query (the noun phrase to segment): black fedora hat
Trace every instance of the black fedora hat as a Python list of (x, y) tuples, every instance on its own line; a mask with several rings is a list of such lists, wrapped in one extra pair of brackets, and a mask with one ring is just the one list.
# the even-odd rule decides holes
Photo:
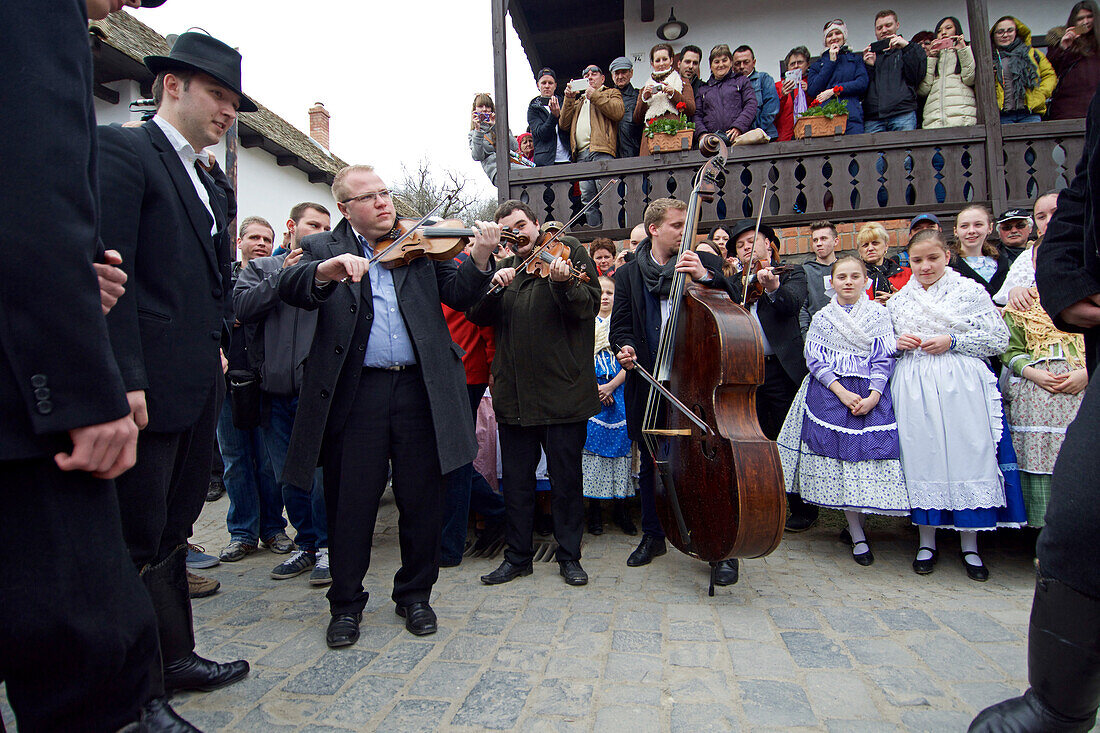
[[(730, 231), (730, 238), (728, 247), (732, 247), (739, 236), (748, 231), (752, 231), (756, 229), (756, 224), (755, 220), (749, 219), (742, 219), (735, 223)], [(772, 227), (762, 222), (761, 221), (759, 230), (765, 237), (777, 246), (781, 244), (780, 238)]]
[(147, 8), (158, 7), (163, 4), (167, 0), (141, 0), (141, 7)]
[(168, 56), (148, 56), (144, 58), (144, 63), (154, 75), (164, 71), (181, 70), (189, 70), (201, 72), (212, 77), (224, 86), (240, 96), (240, 112), (256, 112), (257, 108), (254, 102), (245, 95), (241, 89), (241, 53), (208, 34), (188, 31), (180, 35), (175, 42)]

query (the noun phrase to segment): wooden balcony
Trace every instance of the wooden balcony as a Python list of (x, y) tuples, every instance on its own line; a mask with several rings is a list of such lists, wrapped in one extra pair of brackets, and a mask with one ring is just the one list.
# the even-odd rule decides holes
[[(765, 182), (764, 221), (775, 226), (792, 226), (826, 218), (838, 223), (909, 217), (922, 212), (951, 216), (974, 201), (1000, 209), (1017, 206), (1029, 208), (1035, 197), (1048, 190), (1067, 186), (1084, 144), (1084, 120), (998, 126), (1003, 139), (1003, 165), (990, 176), (987, 164), (988, 130), (983, 126), (831, 137), (732, 148), (719, 197), (702, 209), (702, 231), (721, 221), (755, 216)], [(599, 186), (614, 177), (621, 182), (600, 199), (603, 229), (579, 229), (585, 239), (601, 235), (621, 240), (640, 221), (649, 202), (664, 196), (685, 198), (705, 157), (697, 151), (618, 160), (511, 170), (508, 196), (530, 204), (542, 220), (568, 221), (582, 204), (573, 193), (573, 181), (595, 178)]]

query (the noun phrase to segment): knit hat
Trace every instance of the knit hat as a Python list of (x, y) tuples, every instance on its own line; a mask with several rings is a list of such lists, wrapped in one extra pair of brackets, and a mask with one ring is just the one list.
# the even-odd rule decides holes
[(823, 43), (825, 38), (833, 29), (840, 30), (844, 37), (845, 43), (848, 38), (848, 31), (845, 22), (841, 19), (834, 19), (825, 24), (823, 31)]
[(532, 133), (528, 132), (523, 132), (517, 136), (516, 141), (517, 139), (517, 145), (522, 144), (525, 137), (533, 137)]

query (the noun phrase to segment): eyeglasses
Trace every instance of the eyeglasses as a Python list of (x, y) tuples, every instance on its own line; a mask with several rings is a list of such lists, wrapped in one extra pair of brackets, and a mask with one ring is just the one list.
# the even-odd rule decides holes
[(1017, 229), (1022, 230), (1031, 228), (1031, 223), (1025, 220), (1023, 221), (1018, 221), (1014, 223), (1009, 222), (998, 225), (1002, 229), (1008, 230)]
[(1005, 29), (994, 30), (994, 35), (1001, 36), (1007, 36), (1016, 32), (1016, 28), (1009, 28)]
[(383, 201), (387, 201), (391, 200), (391, 191), (385, 189), (375, 192), (368, 192), (346, 199), (340, 203), (347, 204), (353, 202), (371, 203), (377, 198)]

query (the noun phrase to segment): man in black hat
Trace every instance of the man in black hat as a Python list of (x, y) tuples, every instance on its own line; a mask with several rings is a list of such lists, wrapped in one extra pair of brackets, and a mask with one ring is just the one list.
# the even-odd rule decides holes
[[(761, 327), (765, 355), (765, 382), (756, 390), (756, 407), (759, 424), (766, 437), (775, 441), (798, 388), (808, 371), (803, 354), (803, 339), (799, 321), (799, 313), (808, 296), (806, 273), (803, 268), (797, 267), (778, 275), (771, 269), (779, 264), (780, 241), (776, 232), (767, 224), (761, 224), (757, 233), (755, 221), (747, 219), (738, 222), (731, 230), (729, 247), (742, 264), (741, 273), (730, 278), (732, 298), (741, 303), (743, 290), (743, 273), (747, 271), (763, 285), (763, 293), (747, 307)], [(817, 519), (818, 511), (816, 506), (805, 504), (797, 494), (787, 494), (791, 514), (786, 523), (786, 530), (794, 532), (808, 530)]]
[(227, 194), (199, 163), (205, 147), (216, 144), (235, 121), (238, 111), (254, 111), (256, 107), (240, 90), (240, 54), (225, 44), (203, 33), (188, 32), (180, 35), (169, 55), (147, 57), (145, 63), (156, 76), (153, 88), (158, 113), (140, 127), (99, 127), (103, 245), (119, 252), (128, 277), (127, 290), (106, 318), (134, 421), (142, 429), (136, 466), (117, 480), (125, 541), (156, 610), (166, 690), (213, 689), (242, 678), (249, 671), (247, 661), (217, 664), (196, 655), (185, 565), (187, 539), (205, 501), (216, 420), (224, 390), (219, 352), (230, 310), (230, 249)]
[(1015, 208), (1004, 212), (996, 219), (997, 233), (998, 237), (1010, 259), (1014, 259), (1026, 249), (1033, 229), (1033, 222), (1030, 210)]

